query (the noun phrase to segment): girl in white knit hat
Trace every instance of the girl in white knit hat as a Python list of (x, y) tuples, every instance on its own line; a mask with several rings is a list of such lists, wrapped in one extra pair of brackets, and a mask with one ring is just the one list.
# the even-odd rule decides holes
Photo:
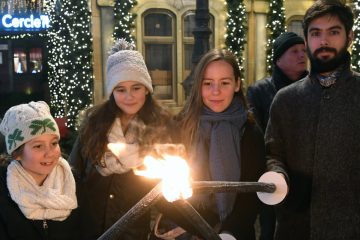
[(54, 119), (51, 115), (49, 107), (44, 101), (22, 104), (12, 107), (5, 113), (0, 125), (0, 130), (5, 138), (7, 152), (11, 157), (11, 162), (6, 165), (3, 158), (0, 173), (0, 239), (73, 239), (79, 239), (78, 217), (77, 209), (77, 203), (75, 181), (68, 163), (62, 158), (59, 143), (60, 136), (58, 127)]
[[(170, 115), (160, 107), (152, 96), (153, 89), (151, 79), (141, 53), (134, 50), (132, 45), (123, 40), (119, 40), (114, 46), (107, 61), (106, 69), (106, 92), (107, 98), (105, 102), (88, 110), (79, 132), (79, 136), (70, 155), (70, 162), (75, 168), (83, 182), (84, 188), (87, 193), (87, 200), (94, 224), (88, 228), (93, 234), (94, 239), (99, 237), (146, 194), (150, 191), (154, 184), (143, 177), (135, 175), (132, 170), (143, 163), (143, 156), (151, 145), (155, 143), (166, 143), (171, 142), (170, 131)], [(137, 240), (147, 239), (150, 219), (148, 214), (137, 222), (123, 234), (120, 239), (128, 240), (132, 239)], [(121, 143), (122, 148), (115, 149), (111, 146)]]

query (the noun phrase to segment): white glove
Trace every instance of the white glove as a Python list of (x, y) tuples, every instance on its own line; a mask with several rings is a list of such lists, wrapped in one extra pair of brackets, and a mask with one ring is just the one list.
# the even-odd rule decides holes
[(219, 234), (219, 237), (223, 240), (236, 240), (236, 238), (230, 234), (228, 233), (223, 233)]
[(260, 200), (264, 203), (268, 205), (274, 205), (278, 204), (283, 201), (286, 196), (288, 192), (288, 187), (285, 178), (283, 174), (276, 172), (270, 171), (263, 174), (258, 181), (258, 182), (271, 183), (275, 184), (276, 188), (275, 192), (271, 193), (260, 192), (256, 192)]

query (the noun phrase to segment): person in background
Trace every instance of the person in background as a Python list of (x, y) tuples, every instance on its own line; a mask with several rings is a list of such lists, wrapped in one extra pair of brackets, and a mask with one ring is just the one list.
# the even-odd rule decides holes
[[(95, 240), (99, 237), (155, 186), (155, 182), (134, 174), (133, 169), (142, 165), (144, 156), (154, 143), (167, 143), (171, 142), (171, 119), (170, 114), (160, 107), (152, 96), (153, 91), (152, 82), (143, 58), (140, 52), (134, 50), (132, 45), (121, 39), (116, 42), (111, 51), (107, 61), (106, 69), (106, 88), (107, 98), (105, 102), (88, 109), (80, 128), (78, 137), (69, 158), (70, 163), (75, 169), (77, 178), (81, 182), (85, 197), (84, 205), (89, 207), (88, 211), (92, 213), (90, 219), (93, 223), (89, 225), (88, 230)], [(147, 239), (150, 229), (150, 214), (146, 214), (121, 236), (120, 240), (138, 240)], [(111, 146), (121, 143), (122, 147), (117, 149)]]
[(311, 64), (310, 74), (305, 78), (279, 91), (276, 95), (271, 106), (269, 122), (265, 134), (268, 170), (276, 172), (285, 177), (289, 185), (288, 195), (282, 203), (276, 206), (277, 224), (275, 239), (283, 240), (326, 239), (360, 239), (360, 205), (359, 196), (360, 188), (359, 184), (360, 178), (360, 110), (360, 74), (351, 70), (351, 58), (348, 49), (353, 40), (353, 32), (354, 16), (350, 7), (346, 5), (345, 1), (331, 0), (318, 0), (306, 11), (303, 21), (303, 27), (308, 56)]
[(78, 206), (77, 202), (75, 181), (69, 165), (66, 160), (62, 158), (59, 143), (60, 136), (58, 128), (48, 106), (45, 102), (39, 101), (14, 106), (7, 110), (0, 124), (0, 130), (5, 138), (7, 152), (12, 158), (1, 158), (0, 175), (0, 239), (4, 240), (31, 239), (44, 239), (72, 240), (81, 239)]
[[(264, 133), (268, 122), (270, 106), (276, 93), (282, 88), (289, 85), (294, 82), (303, 78), (308, 74), (307, 69), (307, 60), (305, 44), (303, 38), (292, 32), (284, 32), (275, 39), (273, 46), (273, 71), (271, 76), (255, 82), (254, 86), (249, 86), (247, 93), (247, 98), (250, 110), (253, 112), (257, 121)], [(260, 213), (260, 221), (261, 231), (260, 240), (271, 240), (274, 238), (274, 234), (276, 222), (275, 212), (273, 206), (266, 205), (264, 204)]]
[[(194, 84), (187, 102), (176, 118), (181, 130), (181, 142), (185, 145), (189, 158), (189, 163), (192, 173), (192, 179), (197, 180), (228, 181), (257, 181), (265, 168), (265, 155), (263, 135), (252, 115), (247, 108), (246, 100), (241, 88), (241, 75), (236, 57), (230, 51), (221, 49), (213, 49), (204, 55), (197, 65), (194, 74)], [(189, 200), (210, 225), (219, 233), (222, 239), (255, 239), (254, 223), (259, 209), (260, 203), (255, 193), (220, 193), (213, 195), (195, 195)]]
[(272, 75), (261, 80), (255, 82), (254, 85), (248, 87), (247, 93), (247, 97), (249, 108), (254, 114), (257, 121), (264, 133), (268, 122), (270, 106), (275, 95), (280, 89), (291, 84), (292, 83), (303, 78), (308, 74), (307, 67), (307, 60), (305, 44), (303, 38), (292, 32), (284, 32), (275, 39), (273, 46), (273, 68)]

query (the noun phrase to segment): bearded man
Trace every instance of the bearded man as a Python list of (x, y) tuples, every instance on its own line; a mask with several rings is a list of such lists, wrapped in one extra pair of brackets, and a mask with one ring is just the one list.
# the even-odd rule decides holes
[(347, 50), (353, 39), (353, 30), (354, 16), (350, 8), (345, 3), (338, 0), (318, 0), (307, 11), (304, 17), (303, 23), (305, 42), (311, 65), (310, 75), (282, 89), (277, 93), (271, 106), (270, 117), (265, 136), (268, 170), (277, 172), (284, 176), (289, 186), (288, 195), (282, 203), (276, 206), (276, 213), (278, 223), (274, 239), (286, 240), (351, 239), (360, 239), (360, 102), (360, 77), (359, 73), (352, 71), (350, 65), (350, 55)]

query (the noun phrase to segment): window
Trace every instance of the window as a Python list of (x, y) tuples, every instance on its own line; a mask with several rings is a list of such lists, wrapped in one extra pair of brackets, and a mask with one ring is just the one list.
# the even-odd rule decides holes
[[(171, 85), (171, 75), (170, 73), (172, 69), (172, 44), (146, 44), (145, 47), (146, 62), (148, 62), (148, 67), (151, 71), (153, 79), (153, 84), (157, 86), (164, 85)], [(159, 58), (155, 61), (151, 61), (155, 58)]]
[(13, 56), (14, 64), (14, 69), (15, 73), (21, 74), (27, 72), (27, 60), (26, 53), (24, 48), (15, 48), (14, 51), (14, 58)]
[(175, 56), (174, 52), (176, 40), (174, 30), (175, 17), (170, 11), (159, 9), (153, 10), (144, 13), (143, 21), (144, 31), (144, 52), (146, 64), (153, 82), (154, 94), (158, 99), (173, 99), (175, 94), (174, 86), (176, 86), (174, 76), (176, 71), (174, 66), (175, 60)]
[(42, 49), (40, 48), (31, 48), (29, 52), (30, 59), (29, 64), (30, 62), (30, 73), (36, 74), (42, 71)]
[(288, 31), (294, 32), (299, 35), (299, 36), (304, 37), (303, 33), (302, 20), (292, 20), (289, 22)]
[(41, 72), (42, 70), (42, 49), (40, 48), (32, 48), (28, 49), (22, 48), (14, 48), (13, 58), (14, 64), (14, 72), (18, 74), (22, 74), (29, 73), (35, 74)]
[[(183, 43), (184, 55), (183, 59), (184, 67), (184, 75), (185, 79), (190, 73), (192, 68), (192, 56), (194, 45), (194, 41), (193, 32), (195, 28), (196, 25), (195, 20), (195, 12), (193, 11), (189, 11), (184, 14), (183, 19)], [(210, 16), (209, 23), (209, 27), (212, 32), (213, 33), (214, 33), (214, 18), (211, 14)], [(210, 48), (214, 48), (214, 35), (215, 34), (211, 34), (209, 38)]]
[[(148, 9), (142, 16), (142, 26), (145, 26), (142, 30), (143, 38), (143, 52), (148, 69), (153, 82), (154, 92), (155, 97), (162, 100), (177, 100), (178, 87), (182, 85), (178, 85), (176, 77), (180, 76), (184, 79), (190, 74), (192, 67), (192, 55), (195, 41), (193, 36), (193, 32), (195, 28), (195, 10), (185, 12), (182, 16), (181, 21), (178, 21), (174, 13), (166, 9), (157, 9)], [(209, 26), (214, 33), (214, 17), (210, 14)], [(210, 34), (210, 48), (214, 48), (214, 35)], [(179, 56), (177, 52), (177, 46), (182, 46), (182, 52)], [(177, 71), (180, 71), (184, 74), (177, 74)], [(180, 61), (183, 64), (176, 64)], [(180, 65), (179, 69), (177, 69), (177, 65)], [(175, 25), (179, 22), (181, 25)]]
[(170, 15), (161, 13), (150, 13), (152, 14), (148, 14), (145, 18), (145, 36), (172, 36), (172, 18)]

